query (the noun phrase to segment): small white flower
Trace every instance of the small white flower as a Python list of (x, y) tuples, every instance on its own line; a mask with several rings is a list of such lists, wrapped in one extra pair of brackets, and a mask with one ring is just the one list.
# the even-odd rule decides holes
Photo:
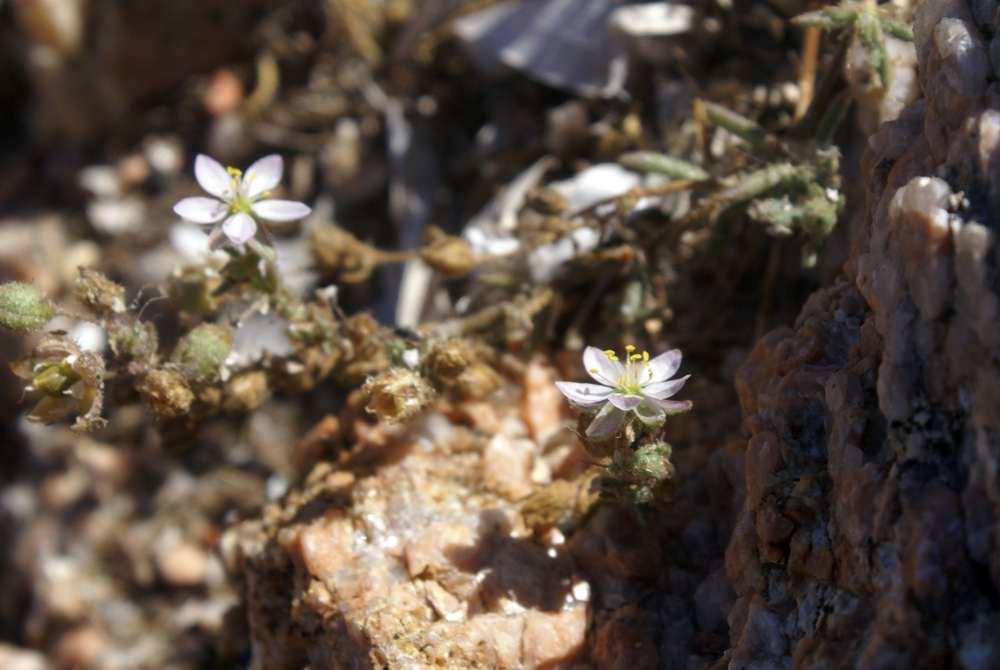
[(292, 221), (305, 217), (311, 212), (311, 208), (301, 202), (275, 199), (263, 200), (280, 181), (283, 170), (283, 161), (280, 155), (272, 154), (257, 160), (244, 172), (232, 167), (226, 168), (210, 157), (199, 153), (194, 162), (195, 178), (200, 186), (213, 197), (187, 197), (176, 203), (173, 210), (179, 217), (195, 223), (216, 226), (211, 233), (210, 244), (212, 249), (218, 248), (227, 239), (234, 244), (243, 244), (252, 239), (257, 231), (257, 218), (269, 221)]
[(602, 351), (594, 347), (586, 347), (583, 356), (584, 365), (597, 384), (566, 382), (556, 382), (557, 387), (577, 408), (590, 411), (599, 410), (586, 432), (589, 437), (605, 437), (615, 432), (629, 412), (634, 412), (637, 418), (647, 425), (659, 426), (664, 422), (666, 415), (682, 412), (691, 408), (691, 401), (673, 401), (668, 399), (680, 390), (690, 375), (670, 380), (680, 367), (682, 356), (679, 350), (672, 350), (650, 359), (648, 353), (636, 354), (634, 345), (627, 345), (628, 358), (623, 365), (612, 350)]

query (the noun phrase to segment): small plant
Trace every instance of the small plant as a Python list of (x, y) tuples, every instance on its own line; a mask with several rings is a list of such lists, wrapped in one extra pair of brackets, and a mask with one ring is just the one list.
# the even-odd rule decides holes
[(892, 18), (883, 7), (879, 7), (873, 2), (858, 2), (846, 1), (839, 4), (803, 14), (792, 20), (796, 24), (821, 30), (844, 30), (864, 47), (869, 65), (878, 73), (882, 87), (888, 89), (891, 78), (891, 64), (885, 40), (886, 34), (910, 42), (914, 40), (912, 28)]
[(557, 387), (573, 405), (591, 417), (584, 436), (584, 446), (594, 455), (607, 460), (607, 474), (600, 479), (602, 497), (627, 499), (638, 505), (648, 505), (654, 498), (656, 490), (672, 475), (673, 469), (669, 462), (671, 446), (657, 437), (667, 416), (691, 410), (692, 402), (669, 399), (682, 388), (690, 375), (673, 379), (683, 359), (679, 350), (671, 350), (651, 359), (647, 352), (637, 353), (634, 345), (627, 345), (624, 364), (613, 350), (602, 351), (594, 347), (586, 347), (583, 356), (584, 367), (597, 383), (556, 382)]

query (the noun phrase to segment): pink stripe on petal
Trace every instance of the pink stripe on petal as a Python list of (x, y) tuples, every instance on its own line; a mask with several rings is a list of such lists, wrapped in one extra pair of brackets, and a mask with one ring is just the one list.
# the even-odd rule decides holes
[(222, 165), (210, 157), (203, 154), (198, 154), (195, 159), (194, 170), (196, 181), (208, 193), (224, 199), (233, 196), (232, 185), (233, 178)]
[(247, 197), (253, 199), (272, 189), (280, 183), (283, 170), (283, 158), (277, 154), (271, 154), (256, 161), (248, 167), (243, 176), (243, 181), (246, 186)]
[(262, 200), (253, 204), (252, 208), (255, 214), (263, 219), (271, 221), (291, 221), (303, 218), (311, 213), (311, 208), (300, 202), (288, 200)]

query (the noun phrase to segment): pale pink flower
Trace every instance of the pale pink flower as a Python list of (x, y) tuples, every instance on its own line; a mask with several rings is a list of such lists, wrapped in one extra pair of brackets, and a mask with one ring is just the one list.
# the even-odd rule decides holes
[(176, 203), (173, 210), (179, 217), (195, 223), (214, 226), (210, 241), (211, 248), (218, 248), (227, 239), (233, 244), (244, 244), (254, 237), (258, 228), (257, 219), (280, 222), (300, 219), (310, 214), (311, 208), (300, 202), (290, 200), (266, 199), (274, 187), (280, 182), (283, 170), (283, 161), (280, 155), (272, 154), (257, 160), (244, 172), (232, 167), (227, 168), (208, 156), (199, 153), (194, 162), (195, 178), (200, 186), (213, 197), (187, 197)]
[(584, 367), (597, 383), (556, 382), (557, 388), (580, 410), (598, 411), (587, 431), (588, 437), (605, 437), (616, 432), (629, 412), (633, 412), (638, 419), (647, 425), (660, 426), (668, 415), (682, 412), (691, 408), (691, 401), (667, 400), (680, 390), (690, 375), (675, 379), (670, 379), (680, 367), (682, 356), (679, 350), (672, 350), (650, 359), (648, 353), (636, 354), (634, 345), (626, 346), (628, 356), (624, 365), (612, 350), (602, 351), (594, 347), (586, 347), (583, 356)]

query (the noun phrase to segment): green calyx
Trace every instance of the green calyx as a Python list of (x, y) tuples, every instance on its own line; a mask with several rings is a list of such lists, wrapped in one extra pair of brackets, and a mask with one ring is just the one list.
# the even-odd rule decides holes
[(57, 314), (55, 306), (49, 297), (32, 284), (20, 282), (11, 282), (0, 286), (0, 328), (16, 334), (25, 335), (39, 330)]
[(179, 343), (175, 357), (191, 380), (197, 383), (205, 382), (216, 376), (231, 348), (232, 343), (229, 331), (222, 327), (204, 323), (193, 330)]

